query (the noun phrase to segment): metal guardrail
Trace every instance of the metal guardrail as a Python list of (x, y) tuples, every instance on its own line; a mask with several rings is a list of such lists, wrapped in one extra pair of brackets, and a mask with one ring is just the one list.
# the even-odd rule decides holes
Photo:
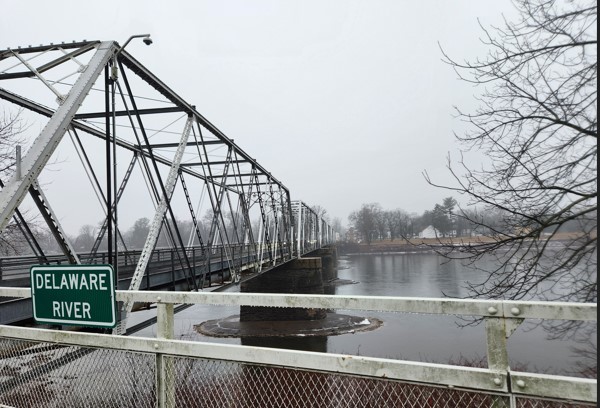
[[(0, 376), (7, 370), (16, 374), (0, 385), (0, 404), (18, 403), (29, 406), (53, 406), (38, 401), (36, 394), (26, 390), (39, 381), (55, 382), (62, 387), (53, 391), (55, 397), (67, 398), (61, 390), (69, 375), (77, 379), (68, 387), (87, 387), (95, 406), (116, 406), (106, 402), (118, 394), (125, 398), (134, 398), (140, 406), (244, 406), (323, 406), (490, 407), (595, 406), (597, 399), (597, 380), (511, 371), (505, 341), (524, 318), (562, 320), (596, 321), (597, 304), (574, 303), (352, 296), (258, 294), (248, 293), (117, 291), (117, 300), (157, 303), (158, 338), (145, 338), (4, 326), (0, 326), (0, 354), (3, 365)], [(174, 304), (237, 305), (383, 311), (474, 316), (484, 318), (486, 327), (488, 368), (478, 368), (346, 355), (286, 350), (177, 340), (173, 340)], [(41, 364), (30, 369), (31, 375), (18, 371), (31, 360), (23, 360), (24, 355), (33, 353), (30, 344), (45, 350), (57, 347), (75, 353), (75, 357), (43, 356)], [(98, 367), (110, 360), (111, 381), (123, 381), (111, 392), (93, 388), (104, 369)], [(29, 297), (31, 292), (26, 288), (0, 288), (0, 296)], [(53, 362), (61, 358), (66, 361), (61, 367)], [(358, 385), (364, 387), (358, 392), (352, 389)], [(551, 405), (550, 400), (559, 401), (560, 405)], [(78, 395), (85, 391), (78, 388)]]
[[(240, 245), (227, 246), (215, 245), (206, 250), (198, 246), (185, 248), (185, 250), (169, 248), (157, 248), (151, 253), (150, 262), (155, 265), (168, 264), (181, 269), (179, 256), (185, 252), (193, 265), (199, 267), (206, 258), (204, 252), (209, 252), (213, 264), (220, 264), (219, 269), (242, 268), (247, 264), (252, 264), (258, 261), (268, 262), (266, 250), (262, 249), (262, 253), (259, 245)], [(44, 263), (36, 256), (30, 255), (28, 256), (0, 257), (0, 280), (6, 280), (29, 279), (29, 266)], [(130, 250), (119, 253), (117, 259), (119, 268), (135, 267), (141, 254), (142, 250)], [(108, 256), (107, 252), (99, 252), (92, 256), (84, 254), (78, 256), (83, 264), (103, 264), (107, 263)], [(64, 254), (46, 255), (46, 263), (59, 265), (70, 263)], [(290, 248), (286, 247), (282, 250), (285, 257), (291, 256)]]

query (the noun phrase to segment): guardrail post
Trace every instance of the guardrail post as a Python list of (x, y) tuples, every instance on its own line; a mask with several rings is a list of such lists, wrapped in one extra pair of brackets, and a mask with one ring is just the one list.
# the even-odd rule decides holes
[[(159, 408), (171, 408), (175, 407), (175, 383), (174, 362), (172, 358), (161, 353), (156, 353), (156, 388)], [(173, 304), (165, 304), (157, 302), (157, 338), (162, 339), (172, 339), (174, 335), (174, 308)]]
[[(502, 317), (486, 317), (485, 322), (487, 350), (487, 356), (488, 368), (492, 371), (496, 372), (500, 375), (494, 379), (494, 383), (500, 388), (504, 386), (502, 378), (504, 377), (508, 381), (510, 381), (509, 377), (510, 365), (507, 348), (507, 340), (506, 319)], [(491, 408), (506, 408), (507, 406), (503, 400), (498, 399), (493, 402)], [(516, 401), (512, 395), (509, 395), (510, 403), (510, 408), (515, 408)]]
[(175, 280), (175, 266), (174, 257), (172, 251), (171, 252), (171, 257), (170, 261), (171, 271), (172, 285), (174, 291), (176, 287)]

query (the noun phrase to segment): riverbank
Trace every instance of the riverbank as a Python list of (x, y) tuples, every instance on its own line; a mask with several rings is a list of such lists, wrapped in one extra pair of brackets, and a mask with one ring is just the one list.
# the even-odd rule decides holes
[[(364, 243), (346, 242), (336, 244), (339, 253), (344, 255), (357, 254), (383, 254), (406, 253), (434, 252), (436, 247), (441, 247), (445, 245), (451, 245), (454, 243), (449, 239), (412, 239), (410, 240), (400, 239), (394, 240), (380, 240), (372, 242), (369, 244)], [(460, 241), (455, 240), (454, 244)]]
[[(493, 238), (479, 236), (477, 237), (439, 238), (433, 238), (395, 239), (378, 240), (374, 241), (369, 244), (353, 242), (343, 242), (336, 244), (339, 253), (344, 255), (355, 254), (385, 254), (404, 253), (433, 252), (437, 249), (445, 246), (474, 245), (494, 242)], [(567, 242), (581, 235), (577, 233), (559, 233), (552, 236), (550, 240), (559, 242), (563, 241)]]

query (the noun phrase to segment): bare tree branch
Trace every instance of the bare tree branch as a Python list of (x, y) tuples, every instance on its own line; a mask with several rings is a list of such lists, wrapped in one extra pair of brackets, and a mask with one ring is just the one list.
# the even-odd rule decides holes
[[(479, 268), (481, 258), (494, 259), (496, 267), (485, 271), (485, 281), (468, 286), (474, 297), (519, 299), (542, 298), (553, 300), (597, 302), (597, 214), (597, 6), (595, 1), (514, 0), (521, 17), (513, 22), (505, 20), (503, 28), (484, 29), (483, 43), (490, 48), (485, 58), (458, 63), (442, 49), (443, 60), (451, 66), (461, 79), (484, 89), (478, 99), (481, 105), (475, 112), (464, 112), (457, 108), (458, 117), (470, 126), (470, 130), (456, 137), (465, 152), (475, 150), (483, 152), (489, 159), (489, 164), (479, 169), (470, 168), (462, 156), (457, 163), (448, 160), (447, 166), (454, 180), (453, 185), (438, 185), (424, 172), (427, 183), (468, 197), (468, 205), (478, 206), (479, 213), (460, 208), (457, 215), (484, 234), (477, 242), (457, 240), (442, 248), (443, 254), (451, 258), (461, 258), (475, 268)], [(481, 212), (501, 215), (493, 223), (481, 216)]]

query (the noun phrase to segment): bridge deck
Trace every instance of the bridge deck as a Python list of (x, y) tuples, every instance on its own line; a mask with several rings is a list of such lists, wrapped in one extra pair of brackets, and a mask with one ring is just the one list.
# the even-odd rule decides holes
[[(200, 288), (219, 286), (232, 282), (230, 270), (234, 268), (240, 273), (247, 275), (253, 272), (266, 270), (283, 262), (281, 257), (275, 257), (275, 265), (264, 250), (262, 255), (254, 251), (248, 251), (238, 247), (238, 253), (227, 254), (227, 250), (223, 247), (216, 247), (211, 251), (209, 271), (206, 267), (206, 256), (202, 255), (200, 248), (188, 248), (188, 255), (195, 279)], [(191, 290), (189, 282), (189, 276), (176, 250), (166, 249), (156, 249), (152, 256), (139, 290)], [(25, 288), (30, 286), (29, 267), (36, 264), (37, 258), (33, 257), (15, 257), (11, 258), (0, 258), (0, 287), (20, 287)], [(6, 297), (0, 297), (0, 324), (10, 324), (31, 319), (33, 315), (31, 301), (27, 299), (18, 299)], [(123, 290), (129, 289), (132, 277), (141, 251), (130, 251), (118, 257), (118, 289)], [(81, 257), (82, 263), (95, 263), (104, 264), (106, 260), (106, 253), (100, 253), (92, 259)], [(65, 256), (58, 255), (46, 258), (50, 264), (64, 264), (68, 262)]]

